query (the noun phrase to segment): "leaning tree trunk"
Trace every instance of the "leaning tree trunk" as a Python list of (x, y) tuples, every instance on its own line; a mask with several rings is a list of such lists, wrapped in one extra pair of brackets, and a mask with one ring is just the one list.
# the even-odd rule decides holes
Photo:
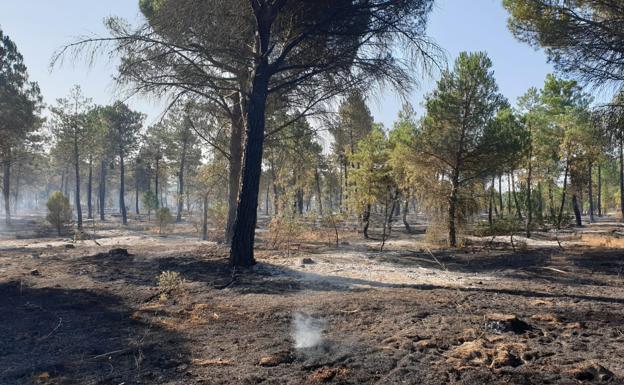
[(92, 187), (93, 181), (92, 182), (93, 172), (92, 157), (90, 154), (89, 159), (89, 169), (88, 173), (87, 194), (88, 215), (88, 219), (93, 219), (92, 191)]
[(125, 174), (124, 157), (122, 153), (120, 156), (120, 177), (119, 198), (119, 202), (122, 218), (122, 224), (127, 226), (127, 213), (125, 203)]
[(573, 209), (575, 216), (576, 226), (581, 228), (582, 224), (581, 214), (580, 210), (576, 193), (575, 192), (572, 196), (572, 201)]
[(105, 160), (102, 160), (101, 163), (100, 177), (99, 186), (99, 206), (100, 220), (105, 221), (105, 213), (106, 181), (106, 175), (107, 169)]
[(240, 190), (230, 252), (230, 263), (235, 266), (250, 266), (255, 264), (254, 249), (255, 230), (257, 218), (257, 210), (265, 126), (265, 114), (270, 74), (267, 56), (265, 55), (268, 51), (268, 40), (270, 33), (270, 26), (258, 26), (260, 30), (259, 37), (262, 55), (256, 69), (247, 106), (247, 122)]
[(229, 145), (230, 159), (229, 157), (228, 192), (228, 213), (225, 231), (225, 238), (227, 243), (230, 244), (232, 240), (234, 227), (234, 223), (236, 219), (241, 176), (242, 158), (243, 124), (243, 119), (240, 96), (237, 93), (233, 98), (233, 105), (231, 115), (231, 133)]
[(6, 156), (8, 158), (4, 159), (3, 168), (3, 194), (5, 214), (5, 221), (6, 225), (11, 225), (10, 195), (10, 174), (11, 170), (10, 163), (10, 156)]
[(82, 211), (80, 197), (80, 176), (79, 161), (78, 144), (77, 139), (78, 138), (74, 137), (74, 157), (75, 179), (75, 202), (77, 218), (77, 228), (82, 230)]

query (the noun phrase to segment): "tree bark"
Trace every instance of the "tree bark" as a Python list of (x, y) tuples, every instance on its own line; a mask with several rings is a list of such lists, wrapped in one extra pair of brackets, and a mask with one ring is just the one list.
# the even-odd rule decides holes
[(120, 179), (119, 198), (119, 202), (122, 218), (122, 224), (127, 226), (127, 212), (125, 204), (125, 173), (124, 158), (123, 153), (120, 157)]
[(621, 217), (621, 221), (624, 221), (624, 137), (620, 141), (620, 155), (619, 153), (620, 161), (619, 175), (620, 189), (620, 205)]
[(105, 221), (105, 211), (106, 203), (105, 205), (106, 187), (106, 176), (107, 168), (106, 161), (102, 159), (101, 164), (100, 176), (99, 187), (99, 200), (100, 220)]
[(514, 173), (513, 171), (510, 173), (511, 177), (511, 190), (516, 208), (516, 213), (519, 220), (522, 222), (523, 218), (518, 198), (516, 193), (515, 186), (515, 182)]
[(82, 230), (82, 211), (80, 197), (80, 173), (79, 164), (80, 160), (79, 158), (78, 143), (78, 139), (75, 133), (74, 138), (74, 156), (75, 178), (75, 202), (77, 218), (77, 228)]
[(232, 99), (233, 103), (230, 119), (231, 119), (231, 132), (229, 146), (229, 150), (230, 156), (229, 160), (228, 191), (228, 213), (225, 231), (225, 237), (227, 244), (231, 243), (233, 235), (234, 225), (236, 218), (240, 185), (242, 161), (242, 155), (243, 129), (244, 123), (241, 105), (241, 99), (237, 92)]
[(569, 169), (569, 160), (566, 160), (566, 164), (565, 168), (563, 186), (562, 193), (562, 197), (559, 211), (557, 221), (557, 229), (560, 229), (566, 197), (567, 181)]
[(452, 189), (451, 194), (449, 201), (448, 216), (448, 231), (449, 231), (448, 235), (449, 237), (448, 242), (450, 247), (457, 247), (456, 226), (456, 215), (457, 193), (457, 187), (453, 185)]
[(599, 164), (598, 167), (598, 172), (597, 179), (598, 177), (597, 186), (597, 206), (598, 216), (602, 218), (602, 181), (601, 168), (601, 164)]
[(10, 197), (10, 175), (11, 171), (10, 162), (10, 151), (9, 149), (8, 156), (4, 159), (3, 168), (3, 194), (5, 214), (5, 222), (7, 226), (11, 225), (11, 220)]
[(369, 234), (368, 232), (370, 224), (371, 206), (372, 205), (368, 204), (362, 216), (362, 220), (363, 226), (362, 231), (365, 239), (369, 239)]
[(579, 207), (579, 206), (576, 193), (572, 195), (572, 200), (573, 210), (575, 215), (576, 225), (578, 227), (582, 227), (582, 223), (581, 214)]
[(161, 205), (159, 193), (159, 163), (160, 159), (158, 156), (155, 161), (155, 194), (156, 198), (157, 208)]
[(315, 171), (315, 178), (317, 194), (317, 207), (319, 216), (323, 216), (322, 194), (320, 173), (317, 168)]
[(528, 161), (527, 184), (527, 202), (526, 225), (525, 234), (528, 239), (531, 235), (532, 215), (532, 210), (533, 212), (532, 203), (532, 199), (531, 195), (532, 189), (532, 143), (529, 148)]
[(202, 229), (202, 240), (206, 241), (208, 238), (208, 227), (207, 223), (208, 217), (208, 196), (209, 195), (204, 192), (203, 197), (203, 208)]
[(180, 162), (180, 166), (178, 174), (178, 186), (177, 209), (176, 222), (181, 222), (184, 202), (184, 173), (188, 143), (188, 138), (186, 134), (183, 142), (181, 158)]
[(93, 180), (92, 182), (93, 174), (93, 162), (92, 155), (90, 155), (89, 158), (89, 167), (88, 176), (87, 191), (88, 219), (93, 219), (93, 213), (92, 194), (92, 190)]
[(265, 126), (265, 119), (266, 101), (268, 94), (268, 88), (270, 76), (267, 56), (271, 23), (266, 20), (261, 20), (263, 15), (258, 15), (258, 39), (261, 45), (259, 63), (257, 63), (247, 107), (247, 122), (240, 190), (230, 252), (230, 261), (233, 266), (250, 266), (255, 264), (254, 253), (254, 246), (258, 199)]
[(407, 216), (409, 212), (409, 202), (407, 198), (406, 198), (403, 205), (402, 212), (402, 220), (407, 233), (410, 234), (412, 233), (412, 230), (407, 220)]
[(589, 219), (590, 223), (594, 222), (594, 203), (593, 190), (592, 169), (592, 165), (590, 162), (588, 171), (589, 173), (589, 184), (588, 189), (589, 211)]
[(500, 216), (502, 217), (504, 213), (503, 193), (502, 192), (502, 175), (499, 175), (498, 180), (498, 191), (500, 210)]

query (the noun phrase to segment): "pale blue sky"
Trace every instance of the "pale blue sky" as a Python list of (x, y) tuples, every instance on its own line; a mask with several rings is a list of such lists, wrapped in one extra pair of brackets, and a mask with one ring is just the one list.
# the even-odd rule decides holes
[[(54, 51), (77, 36), (90, 33), (106, 34), (101, 20), (110, 15), (122, 16), (132, 22), (139, 21), (138, 0), (1, 0), (0, 26), (17, 44), (24, 57), (32, 79), (39, 82), (46, 103), (53, 103), (55, 99), (66, 95), (73, 84), (79, 84), (86, 95), (93, 98), (96, 103), (105, 104), (116, 100), (116, 91), (110, 77), (115, 73), (115, 64), (102, 57), (94, 67), (90, 68), (84, 63), (73, 64), (69, 63), (50, 72), (49, 61)], [(460, 51), (487, 51), (493, 62), (496, 77), (501, 90), (512, 103), (531, 86), (541, 86), (547, 73), (552, 72), (552, 66), (547, 63), (544, 54), (516, 41), (506, 27), (506, 13), (501, 4), (502, 0), (438, 0), (429, 25), (429, 34), (446, 52), (450, 64)], [(372, 99), (370, 105), (376, 120), (390, 127), (400, 107), (400, 101), (389, 90)], [(143, 100), (130, 100), (132, 106), (149, 114), (148, 123), (152, 123), (157, 119), (161, 107), (158, 102)], [(409, 98), (420, 113), (423, 95), (435, 85), (435, 79), (424, 79), (419, 89)]]

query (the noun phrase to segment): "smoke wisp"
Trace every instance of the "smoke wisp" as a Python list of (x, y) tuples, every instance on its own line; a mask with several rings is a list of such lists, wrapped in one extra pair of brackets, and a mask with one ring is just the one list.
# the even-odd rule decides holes
[(325, 322), (321, 319), (315, 318), (307, 314), (298, 312), (294, 314), (293, 323), (293, 337), (295, 344), (295, 348), (299, 349), (306, 348), (311, 348), (319, 345), (322, 341), (322, 334), (325, 329)]

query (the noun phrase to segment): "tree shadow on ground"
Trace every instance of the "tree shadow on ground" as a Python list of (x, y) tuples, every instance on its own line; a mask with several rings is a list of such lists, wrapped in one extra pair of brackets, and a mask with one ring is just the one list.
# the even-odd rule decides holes
[(584, 250), (581, 254), (572, 255), (568, 258), (574, 265), (580, 268), (585, 269), (592, 273), (600, 273), (608, 275), (624, 276), (624, 250), (620, 249), (611, 249), (609, 250), (604, 249), (600, 250)]
[(168, 330), (134, 321), (131, 317), (132, 311), (117, 296), (88, 290), (24, 287), (18, 282), (0, 283), (0, 353), (2, 365), (0, 371), (0, 383), (5, 385), (38, 383), (42, 381), (63, 384), (83, 384), (90, 383), (105, 384), (157, 383), (162, 370), (176, 365), (187, 354), (184, 341), (180, 336)]

